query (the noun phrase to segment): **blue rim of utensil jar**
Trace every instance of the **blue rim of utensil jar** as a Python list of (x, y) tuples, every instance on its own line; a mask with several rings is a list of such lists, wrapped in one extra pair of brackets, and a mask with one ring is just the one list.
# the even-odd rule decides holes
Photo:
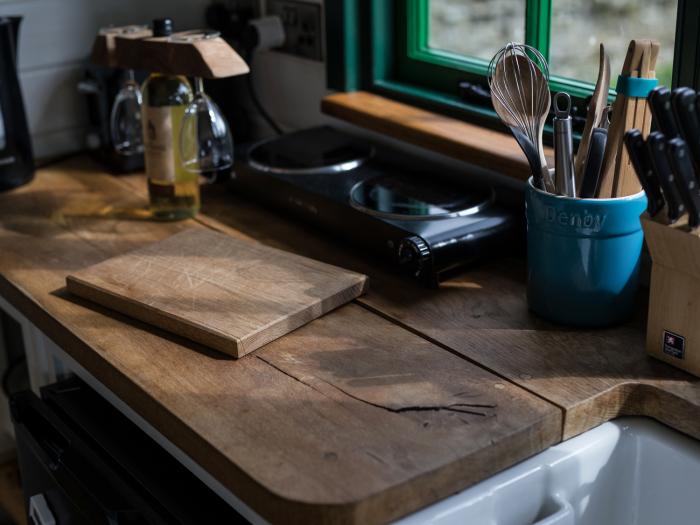
[(572, 197), (561, 195), (551, 193), (536, 187), (533, 183), (534, 178), (531, 174), (526, 183), (535, 191), (548, 197), (566, 200), (576, 201), (599, 202), (601, 203), (614, 201), (619, 202), (623, 202), (627, 200), (633, 200), (639, 198), (640, 194), (644, 193), (643, 189), (638, 193), (621, 197), (603, 198), (593, 198), (595, 197), (586, 198)]

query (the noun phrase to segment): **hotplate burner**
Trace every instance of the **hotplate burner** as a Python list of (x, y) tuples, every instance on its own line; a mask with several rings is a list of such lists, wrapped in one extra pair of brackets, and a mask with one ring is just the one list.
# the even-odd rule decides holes
[(231, 181), (233, 188), (291, 212), (333, 233), (336, 238), (351, 242), (359, 253), (370, 252), (382, 256), (400, 271), (433, 285), (468, 263), (505, 248), (512, 249), (514, 239), (520, 234), (518, 218), (500, 203), (494, 189), (482, 184), (462, 182), (464, 173), (444, 172), (444, 168), (416, 158), (405, 152), (397, 152), (379, 144), (375, 146), (333, 128), (324, 126), (295, 132), (252, 145), (238, 164)]
[(415, 177), (396, 175), (388, 175), (361, 181), (350, 190), (350, 204), (355, 208), (369, 214), (389, 219), (406, 220), (445, 219), (473, 215), (486, 209), (493, 201), (495, 195), (491, 188), (467, 192), (462, 189), (453, 187), (445, 183), (439, 185), (427, 183)]
[(251, 148), (248, 161), (252, 168), (260, 171), (284, 175), (301, 174), (305, 175), (314, 174), (337, 173), (349, 171), (360, 166), (373, 156), (374, 148), (362, 140), (348, 140), (347, 136), (330, 129), (325, 133), (317, 135), (311, 141), (304, 133), (291, 134), (259, 143)]

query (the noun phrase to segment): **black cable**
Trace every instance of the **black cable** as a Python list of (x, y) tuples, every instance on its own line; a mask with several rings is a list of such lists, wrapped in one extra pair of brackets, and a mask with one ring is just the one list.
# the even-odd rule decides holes
[[(282, 135), (283, 133), (282, 129), (267, 111), (259, 99), (253, 83), (252, 72), (252, 67), (246, 78), (247, 88), (252, 102), (258, 112), (277, 135)], [(253, 54), (252, 50), (247, 53), (247, 63), (252, 66)]]

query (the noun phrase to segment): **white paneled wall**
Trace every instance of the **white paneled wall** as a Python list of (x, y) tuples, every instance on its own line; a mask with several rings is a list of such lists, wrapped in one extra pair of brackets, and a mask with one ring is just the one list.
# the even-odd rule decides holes
[[(320, 112), (320, 100), (329, 93), (326, 87), (326, 68), (324, 63), (270, 50), (258, 52), (251, 67), (255, 87), (261, 100), (272, 117), (286, 130), (304, 128), (334, 121)], [(270, 131), (261, 120), (258, 125), (269, 135)], [(324, 0), (304, 0), (313, 3), (324, 4)], [(264, 14), (266, 11), (266, 5), (263, 1), (262, 6)], [(324, 46), (324, 61), (326, 56), (326, 51)]]
[(20, 77), (36, 158), (45, 158), (83, 149), (86, 119), (84, 102), (77, 92), (76, 86), (96, 32), (101, 26), (134, 23), (147, 23), (154, 17), (171, 16), (177, 30), (204, 26), (204, 11), (210, 0), (0, 0), (0, 16), (20, 15), (24, 17), (20, 30), (19, 57)]

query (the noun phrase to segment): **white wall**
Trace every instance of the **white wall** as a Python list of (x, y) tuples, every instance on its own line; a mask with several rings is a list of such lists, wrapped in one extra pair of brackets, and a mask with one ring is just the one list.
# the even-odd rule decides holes
[(306, 59), (274, 51), (261, 51), (255, 56), (251, 69), (256, 90), (261, 101), (269, 113), (280, 125), (285, 130), (309, 127), (325, 122), (332, 122), (329, 118), (323, 115), (320, 110), (321, 99), (327, 94), (325, 63)]
[(204, 10), (209, 1), (205, 0), (0, 0), (0, 16), (20, 15), (24, 16), (20, 30), (19, 57), (20, 79), (36, 157), (45, 158), (83, 149), (86, 120), (85, 102), (75, 88), (81, 75), (81, 69), (90, 51), (95, 34), (99, 28), (108, 25), (122, 25), (130, 23), (147, 23), (154, 17), (171, 16), (178, 30), (204, 26)]
[[(256, 54), (251, 68), (254, 84), (259, 97), (269, 113), (280, 125), (285, 130), (298, 129), (333, 121), (324, 115), (320, 112), (320, 101), (327, 94), (325, 61), (321, 62), (274, 51), (261, 51)], [(258, 122), (262, 134), (269, 134), (269, 130), (265, 124)], [(305, 0), (311, 3), (323, 4), (325, 0)], [(261, 12), (265, 14), (265, 0), (261, 0)], [(322, 56), (326, 57), (325, 45)], [(325, 22), (324, 14), (321, 19)], [(325, 38), (325, 26), (323, 29)]]

